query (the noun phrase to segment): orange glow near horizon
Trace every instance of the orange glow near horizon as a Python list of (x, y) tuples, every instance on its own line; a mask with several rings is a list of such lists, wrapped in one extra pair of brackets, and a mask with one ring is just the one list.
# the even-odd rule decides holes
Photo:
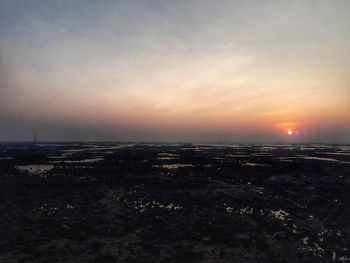
[[(110, 1), (111, 6), (90, 3), (86, 4), (86, 11), (96, 5), (101, 12), (94, 12), (94, 19), (80, 8), (59, 2), (58, 6), (65, 6), (69, 12), (44, 1), (29, 10), (25, 6), (9, 0), (0, 19), (5, 28), (0, 41), (1, 50), (0, 73), (0, 140), (19, 139), (36, 132), (41, 124), (49, 131), (47, 139), (70, 139), (70, 134), (86, 135), (89, 139), (124, 138), (143, 141), (149, 138), (158, 140), (177, 139), (187, 139), (176, 134), (191, 134), (192, 138), (205, 138), (212, 140), (281, 141), (350, 141), (350, 135), (350, 59), (347, 4), (330, 1), (304, 4), (287, 1), (272, 8), (265, 8), (265, 4), (259, 1), (241, 4), (236, 1), (228, 1), (219, 5), (212, 1), (193, 1), (189, 4), (180, 1), (159, 1), (163, 4), (147, 4), (142, 1)], [(44, 12), (37, 12), (36, 6), (43, 8)], [(261, 17), (269, 18), (261, 24)], [(12, 17), (22, 17), (13, 22)], [(18, 131), (14, 136), (9, 130)]]

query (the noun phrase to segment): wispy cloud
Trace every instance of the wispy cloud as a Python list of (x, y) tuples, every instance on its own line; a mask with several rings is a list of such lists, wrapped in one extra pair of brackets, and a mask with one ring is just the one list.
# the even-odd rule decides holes
[[(29, 134), (35, 129), (25, 121), (20, 125), (19, 119), (34, 120), (49, 126), (56, 121), (62, 123), (66, 130), (79, 130), (78, 126), (95, 127), (84, 131), (97, 139), (110, 138), (117, 132), (123, 138), (133, 134), (129, 139), (169, 138), (169, 132), (175, 130), (192, 138), (206, 130), (204, 138), (225, 138), (234, 140), (238, 138), (252, 139), (261, 138), (279, 140), (285, 123), (306, 127), (322, 127), (329, 135), (329, 140), (334, 139), (334, 134), (345, 134), (350, 131), (349, 50), (350, 34), (348, 30), (350, 3), (346, 1), (272, 1), (268, 2), (254, 1), (178, 1), (174, 2), (154, 1), (0, 1), (0, 47), (0, 84), (1, 114), (8, 124), (0, 127), (0, 139), (21, 139), (24, 133), (9, 135), (5, 127), (11, 125), (11, 117)], [(59, 133), (59, 127), (54, 127), (58, 129), (50, 138), (69, 139), (68, 132)], [(350, 136), (343, 135), (339, 140), (348, 141)]]

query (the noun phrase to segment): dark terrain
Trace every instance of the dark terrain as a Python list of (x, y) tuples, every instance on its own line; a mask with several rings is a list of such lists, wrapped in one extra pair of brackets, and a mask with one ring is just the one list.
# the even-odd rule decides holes
[(62, 143), (29, 144), (23, 143), (1, 143), (0, 151), (0, 262), (214, 262), (350, 262), (350, 145), (224, 145), (172, 144)]

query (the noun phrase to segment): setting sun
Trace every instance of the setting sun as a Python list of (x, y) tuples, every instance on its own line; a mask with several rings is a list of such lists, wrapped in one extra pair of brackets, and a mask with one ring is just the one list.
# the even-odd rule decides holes
[(288, 133), (288, 135), (292, 135), (294, 133), (290, 130), (286, 133)]

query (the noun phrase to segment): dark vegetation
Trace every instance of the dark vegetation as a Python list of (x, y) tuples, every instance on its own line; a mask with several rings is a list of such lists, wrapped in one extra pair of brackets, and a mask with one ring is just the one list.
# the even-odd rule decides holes
[(255, 262), (350, 262), (350, 147), (335, 145), (214, 145), (170, 144), (161, 145), (143, 144), (46, 144), (2, 143), (0, 147), (0, 262)]

